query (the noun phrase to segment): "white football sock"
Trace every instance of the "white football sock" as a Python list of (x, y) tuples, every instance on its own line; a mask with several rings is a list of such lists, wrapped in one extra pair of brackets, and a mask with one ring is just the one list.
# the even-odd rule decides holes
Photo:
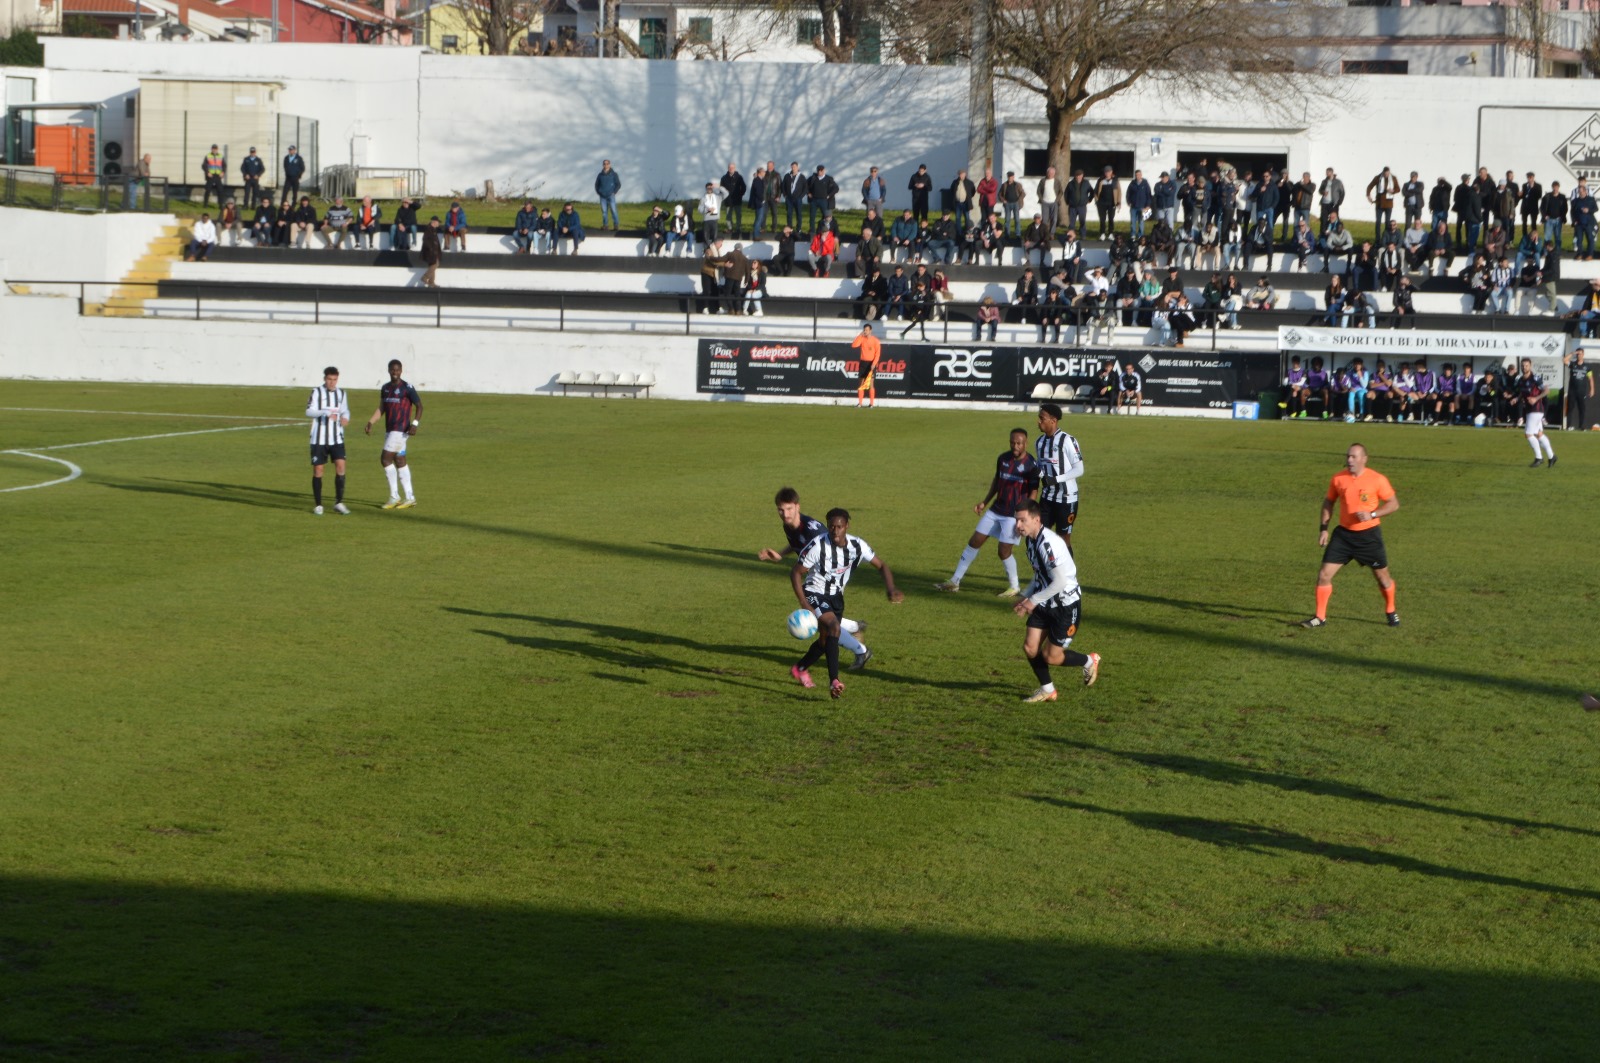
[(1545, 455), (1550, 458), (1554, 457), (1553, 447), (1549, 440), (1548, 435), (1544, 436), (1536, 437), (1542, 445)]
[(389, 498), (394, 499), (399, 499), (399, 490), (397, 484), (397, 471), (394, 465), (387, 465), (383, 467), (389, 486)]
[(1542, 458), (1542, 453), (1540, 445), (1540, 439), (1536, 436), (1525, 436), (1530, 445), (1537, 459)]
[(398, 468), (398, 479), (407, 499), (414, 500), (415, 498), (409, 466)]
[(857, 655), (864, 653), (865, 649), (864, 645), (852, 634), (844, 630), (841, 622), (841, 632), (838, 640), (841, 647)]
[(1002, 559), (1002, 563), (1004, 567), (1008, 580), (1008, 587), (1018, 587), (1018, 570), (1015, 555), (1013, 554)]
[(860, 626), (858, 622), (848, 618), (841, 618), (839, 622), (843, 632), (854, 634), (860, 630)]
[(951, 583), (959, 583), (968, 569), (979, 553), (978, 549), (968, 545), (963, 551), (957, 566), (951, 578)]

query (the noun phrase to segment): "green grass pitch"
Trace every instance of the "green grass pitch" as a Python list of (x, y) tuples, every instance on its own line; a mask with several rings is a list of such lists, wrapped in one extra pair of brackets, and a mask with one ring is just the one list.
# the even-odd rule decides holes
[[(1577, 706), (1596, 675), (1594, 520), (1600, 440), (1556, 433), (1559, 466), (1535, 471), (1520, 432), (1072, 416), (1088, 462), (1075, 546), (1086, 591), (1078, 648), (1104, 655), (1100, 683), (1086, 691), (1063, 669), (1060, 702), (1021, 706), (1033, 684), (991, 545), (954, 597), (930, 591), (953, 567), (1008, 430), (1030, 414), (430, 394), (412, 456), (420, 507), (384, 513), (377, 440), (353, 435), (350, 517), (311, 517), (302, 389), (267, 390), (4, 383), (0, 449), (49, 454), (82, 467), (80, 480), (0, 497), (0, 1059), (1286, 1059), (1575, 1060), (1600, 1057), (1600, 719)], [(845, 505), (909, 596), (895, 607), (865, 569), (847, 592), (877, 657), (838, 703), (792, 683), (786, 570), (753, 557), (780, 540), (770, 496), (794, 484), (810, 514)], [(1327, 629), (1293, 627), (1311, 610), (1318, 499), (1349, 441), (1365, 442), (1403, 504), (1385, 523), (1403, 627), (1387, 629), (1373, 580), (1353, 568), (1338, 576)], [(0, 489), (65, 476), (65, 466), (0, 453)], [(378, 371), (354, 396), (358, 424), (374, 402)]]

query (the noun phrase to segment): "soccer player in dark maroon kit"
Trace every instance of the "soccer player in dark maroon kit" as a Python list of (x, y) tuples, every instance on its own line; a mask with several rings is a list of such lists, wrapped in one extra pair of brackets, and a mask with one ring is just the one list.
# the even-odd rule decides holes
[(948, 592), (959, 591), (961, 580), (991, 534), (999, 540), (998, 552), (1008, 579), (1007, 589), (1000, 592), (998, 597), (1013, 598), (1021, 593), (1013, 547), (1019, 540), (1015, 527), (1016, 506), (1022, 501), (1033, 497), (1039, 483), (1039, 465), (1027, 451), (1028, 433), (1024, 428), (1013, 428), (1010, 434), (1010, 449), (997, 457), (994, 478), (983, 500), (972, 508), (982, 516), (950, 580), (935, 585), (935, 589)]
[[(390, 381), (381, 388), (379, 405), (366, 424), (365, 431), (369, 436), (373, 426), (381, 418), (385, 419), (386, 431), (381, 460), (389, 485), (390, 496), (383, 509), (411, 508), (417, 505), (406, 455), (408, 438), (419, 430), (422, 402), (415, 388), (402, 379), (403, 364), (398, 359), (388, 362)], [(399, 497), (402, 487), (405, 495), (404, 501)]]

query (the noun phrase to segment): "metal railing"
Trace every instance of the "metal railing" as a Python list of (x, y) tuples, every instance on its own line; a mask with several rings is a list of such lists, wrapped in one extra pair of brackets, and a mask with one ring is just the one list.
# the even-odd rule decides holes
[(53, 210), (71, 210), (89, 212), (119, 212), (123, 211), (165, 213), (169, 211), (169, 186), (166, 178), (156, 177), (141, 179), (126, 175), (86, 174), (64, 174), (25, 168), (0, 169), (0, 205)]
[(425, 195), (426, 171), (420, 168), (374, 167), (341, 165), (327, 168), (321, 174), (322, 197), (330, 200), (338, 195), (353, 200), (370, 193), (375, 199), (389, 200), (404, 197), (416, 198)]
[[(424, 327), (485, 327), (482, 314), (464, 322), (460, 312), (447, 322), (446, 311), (543, 311), (555, 317), (504, 316), (504, 328), (592, 331), (628, 314), (619, 304), (662, 317), (682, 315), (682, 335), (694, 336), (696, 322), (705, 319), (700, 334), (726, 333), (730, 319), (717, 311), (731, 309), (742, 297), (688, 293), (619, 294), (410, 287), (395, 288), (324, 284), (212, 284), (181, 281), (125, 281), (33, 280), (10, 277), (6, 284), (65, 294), (76, 290), (80, 315), (115, 298), (161, 301), (167, 311), (185, 303), (184, 316), (197, 320), (253, 319), (263, 315), (286, 316), (297, 305), (306, 305), (311, 323), (362, 322), (389, 311), (385, 324), (414, 324)], [(885, 339), (902, 332), (939, 343), (1006, 342), (1068, 347), (1090, 346), (1099, 337), (1094, 324), (1076, 310), (1065, 312), (1059, 336), (1048, 341), (1038, 321), (1016, 321), (1020, 307), (1004, 307), (1000, 328), (1010, 333), (993, 340), (975, 318), (981, 303), (943, 303), (943, 315), (928, 319), (921, 330), (909, 320), (873, 319)], [(864, 320), (858, 300), (774, 298), (762, 299), (763, 317), (731, 317), (777, 339), (806, 332), (813, 341), (821, 338), (824, 323), (854, 332)], [(1493, 315), (1477, 317), (1442, 312), (1401, 316), (1379, 311), (1377, 329), (1439, 327), (1478, 332), (1541, 331), (1566, 328), (1567, 320)], [(1259, 332), (1281, 325), (1321, 325), (1325, 313), (1303, 307), (1272, 310), (1239, 310), (1239, 316)], [(1230, 349), (1218, 342), (1228, 310), (1196, 309), (1196, 328), (1188, 334), (1187, 350)], [(1142, 337), (1151, 325), (1124, 325), (1118, 310), (1116, 328), (1133, 330)], [(1036, 330), (1035, 340), (1018, 339), (1016, 329)], [(243, 310), (251, 303), (273, 304), (254, 314)], [(634, 330), (664, 334), (665, 328)]]

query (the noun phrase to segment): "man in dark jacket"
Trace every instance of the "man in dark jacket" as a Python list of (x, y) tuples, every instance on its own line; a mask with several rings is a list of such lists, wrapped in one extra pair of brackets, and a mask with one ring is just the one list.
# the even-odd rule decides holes
[(919, 223), (929, 219), (929, 197), (934, 184), (926, 164), (922, 164), (909, 180), (908, 185), (911, 195), (913, 219)]
[(602, 232), (606, 231), (608, 224), (611, 231), (615, 232), (618, 228), (617, 207), (617, 196), (622, 185), (620, 177), (612, 167), (610, 160), (606, 159), (596, 177), (594, 187), (600, 203), (602, 212)]
[(437, 216), (433, 216), (422, 236), (421, 249), (421, 257), (426, 267), (420, 282), (424, 287), (437, 288), (436, 275), (442, 255), (440, 220)]
[(265, 171), (264, 161), (257, 153), (257, 149), (251, 146), (245, 159), (241, 161), (239, 171), (243, 181), (244, 201), (244, 209), (250, 209), (261, 195), (260, 180)]
[(731, 221), (734, 239), (741, 239), (743, 208), (748, 187), (745, 179), (737, 170), (735, 164), (730, 162), (726, 172), (720, 179), (720, 185), (727, 193), (724, 202), (724, 213), (727, 220)]
[(291, 145), (283, 161), (282, 167), (283, 179), (283, 196), (288, 199), (292, 199), (298, 194), (301, 180), (306, 170), (306, 163), (303, 157), (298, 152), (296, 146)]
[(1475, 242), (1465, 242), (1465, 236), (1470, 224), (1474, 237), (1481, 220), (1481, 209), (1476, 192), (1471, 183), (1471, 174), (1462, 174), (1460, 183), (1454, 189), (1452, 197), (1452, 210), (1456, 217), (1455, 239), (1458, 246), (1469, 251), (1475, 246)]
[(785, 205), (785, 222), (791, 229), (798, 229), (802, 216), (802, 203), (807, 194), (808, 179), (800, 170), (798, 162), (792, 162), (788, 173), (783, 176), (779, 184), (779, 189)]
[(1067, 210), (1066, 228), (1083, 234), (1087, 226), (1087, 215), (1089, 206), (1094, 200), (1093, 186), (1085, 177), (1083, 169), (1077, 169), (1065, 187), (1063, 195)]
[(1530, 171), (1527, 175), (1527, 179), (1519, 188), (1522, 234), (1525, 235), (1537, 225), (1543, 193), (1542, 185), (1535, 179), (1535, 173)]
[(769, 188), (775, 180), (775, 175), (770, 175), (764, 166), (759, 166), (749, 182), (748, 203), (753, 213), (752, 240), (759, 240), (764, 226), (768, 220), (768, 210), (770, 199)]
[(808, 231), (815, 235), (819, 217), (830, 214), (834, 208), (839, 186), (832, 176), (827, 174), (825, 165), (818, 165), (814, 173), (806, 182), (806, 190), (809, 206), (809, 216)]
[(1561, 192), (1560, 182), (1553, 181), (1550, 186), (1550, 190), (1541, 200), (1540, 213), (1544, 228), (1544, 236), (1546, 244), (1559, 249), (1561, 244), (1562, 232), (1568, 218), (1568, 200), (1565, 194)]
[(968, 176), (967, 172), (964, 168), (958, 172), (950, 187), (951, 207), (963, 233), (971, 226), (971, 213), (976, 204), (976, 185)]
[(402, 198), (391, 230), (391, 246), (394, 250), (409, 251), (418, 228), (416, 208), (410, 198)]

